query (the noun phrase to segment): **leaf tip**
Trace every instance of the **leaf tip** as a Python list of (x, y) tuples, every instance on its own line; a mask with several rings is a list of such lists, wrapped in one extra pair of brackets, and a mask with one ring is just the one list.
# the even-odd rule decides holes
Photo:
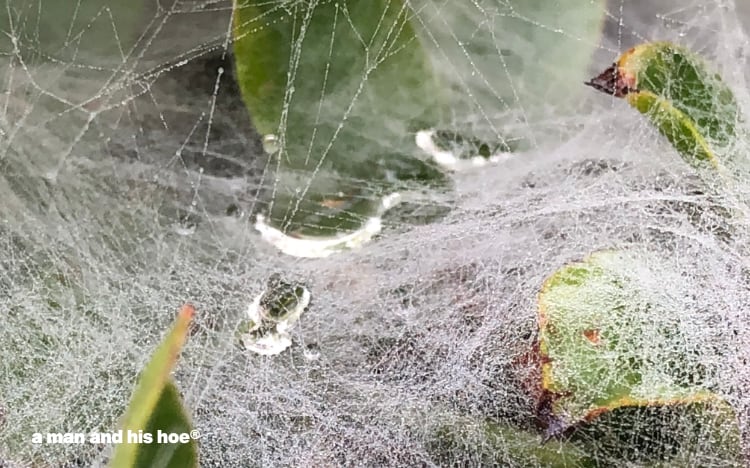
[(635, 87), (635, 78), (622, 72), (617, 63), (614, 63), (600, 74), (586, 82), (584, 84), (604, 93), (620, 98), (624, 97), (629, 94), (638, 91)]
[(189, 321), (193, 319), (196, 313), (194, 306), (186, 302), (180, 309), (178, 313), (178, 318), (181, 320)]

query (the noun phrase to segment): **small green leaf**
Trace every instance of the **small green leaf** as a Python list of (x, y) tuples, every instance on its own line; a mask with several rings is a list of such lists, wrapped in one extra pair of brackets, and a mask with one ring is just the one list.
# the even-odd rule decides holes
[[(149, 447), (158, 442), (154, 440), (149, 444), (129, 443), (127, 438), (129, 431), (133, 433), (150, 433), (154, 439), (158, 436), (155, 430), (183, 432), (188, 432), (190, 425), (170, 376), (172, 370), (187, 336), (190, 323), (195, 312), (191, 305), (183, 305), (171, 330), (156, 350), (140, 376), (129, 405), (121, 424), (121, 428), (124, 434), (124, 443), (118, 444), (109, 467), (116, 468), (151, 467), (186, 467), (197, 466), (197, 455), (194, 442), (169, 444), (162, 444), (158, 447)], [(158, 459), (147, 459), (149, 455), (158, 456)]]
[(736, 140), (739, 111), (734, 95), (717, 74), (713, 73), (699, 57), (682, 47), (666, 42), (654, 42), (637, 46), (624, 53), (614, 65), (587, 83), (595, 88), (612, 95), (625, 98), (631, 105), (646, 116), (673, 145), (688, 164), (699, 168), (711, 167), (718, 168), (727, 161), (726, 149)]
[[(547, 422), (550, 435), (556, 435), (588, 423), (604, 425), (603, 431), (612, 436), (612, 427), (628, 427), (631, 435), (652, 430), (650, 422), (676, 420), (663, 417), (663, 411), (675, 411), (679, 414), (694, 414), (680, 429), (683, 440), (694, 440), (688, 434), (702, 434), (707, 421), (716, 422), (727, 436), (716, 449), (725, 459), (735, 459), (739, 451), (739, 429), (733, 412), (723, 400), (702, 385), (708, 375), (699, 354), (689, 345), (691, 338), (680, 326), (680, 321), (668, 307), (666, 298), (641, 283), (642, 272), (649, 271), (649, 266), (632, 254), (622, 251), (600, 251), (592, 254), (582, 261), (566, 265), (546, 280), (539, 295), (539, 348), (543, 397), (540, 406), (540, 416)], [(638, 413), (632, 420), (621, 416), (625, 410)], [(652, 408), (661, 408), (659, 414), (647, 415)], [(671, 442), (665, 440), (659, 447), (666, 450)], [(604, 417), (610, 418), (610, 423), (602, 423)], [(697, 437), (703, 444), (706, 437)]]

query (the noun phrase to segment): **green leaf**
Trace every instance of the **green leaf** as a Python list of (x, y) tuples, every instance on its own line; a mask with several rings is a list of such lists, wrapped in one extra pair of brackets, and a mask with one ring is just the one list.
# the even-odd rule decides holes
[[(386, 198), (395, 193), (413, 194), (432, 190), (445, 191), (451, 184), (450, 178), (434, 164), (420, 160), (410, 155), (392, 155), (369, 161), (360, 161), (351, 166), (341, 164), (337, 171), (292, 170), (287, 167), (280, 168), (277, 174), (273, 203), (269, 215), (272, 224), (284, 232), (297, 238), (314, 237), (334, 237), (340, 233), (350, 232), (360, 228), (371, 218), (382, 215), (388, 209), (382, 205)], [(299, 190), (310, 187), (306, 194), (302, 197)]]
[(537, 124), (550, 118), (551, 111), (557, 115), (569, 113), (579, 97), (578, 91), (599, 42), (604, 22), (606, 2), (601, 0), (558, 0), (551, 4), (549, 0), (509, 0), (489, 2), (436, 2), (419, 0), (411, 2), (423, 25), (424, 44), (430, 49), (438, 70), (455, 88), (451, 95), (452, 117), (467, 123), (466, 128), (457, 129), (466, 137), (490, 141), (509, 134), (517, 138), (541, 138), (550, 134), (549, 129)]
[[(432, 118), (439, 97), (428, 57), (424, 52), (409, 21), (411, 10), (398, 0), (348, 0), (337, 2), (270, 2), (254, 0), (237, 0), (235, 7), (234, 51), (240, 86), (256, 127), (262, 134), (276, 134), (283, 123), (286, 127), (286, 141), (288, 145), (307, 145), (313, 137), (312, 130), (318, 127), (317, 148), (325, 147), (344, 116), (357, 120), (350, 126), (390, 136), (395, 133), (384, 128), (382, 118), (387, 115), (405, 133), (411, 122), (422, 117)], [(298, 155), (290, 150), (288, 155), (296, 161), (305, 161), (307, 150)], [(286, 105), (290, 106), (288, 114), (284, 115)], [(366, 125), (378, 123), (374, 129)]]
[(234, 13), (234, 55), (240, 89), (255, 126), (264, 135), (267, 148), (277, 162), (267, 222), (273, 227), (299, 238), (312, 236), (329, 237), (359, 229), (372, 217), (379, 216), (383, 198), (396, 192), (438, 186), (445, 190), (451, 182), (436, 166), (419, 160), (414, 142), (414, 132), (440, 121), (442, 97), (429, 60), (411, 24), (412, 10), (400, 0), (350, 0), (335, 2), (274, 2), (237, 0)]
[[(691, 346), (691, 338), (680, 326), (680, 321), (668, 307), (666, 298), (643, 286), (640, 277), (650, 267), (634, 255), (623, 251), (600, 251), (592, 254), (582, 261), (566, 265), (546, 280), (539, 295), (539, 348), (543, 397), (540, 412), (552, 435), (561, 434), (577, 426), (595, 422), (611, 437), (614, 427), (626, 428), (622, 434), (639, 434), (651, 430), (652, 422), (673, 420), (664, 416), (664, 411), (675, 411), (679, 414), (694, 413), (679, 429), (683, 441), (698, 439), (705, 444), (706, 437), (689, 438), (688, 434), (703, 434), (708, 421), (719, 425), (726, 437), (716, 449), (727, 459), (734, 459), (739, 453), (739, 429), (733, 412), (723, 400), (702, 385), (708, 374), (698, 354)], [(636, 417), (629, 419), (621, 415), (626, 411), (636, 412)], [(666, 438), (660, 449), (666, 450), (671, 444)], [(658, 407), (658, 414), (647, 414)], [(610, 418), (608, 423), (602, 423), (603, 417)]]
[(715, 396), (702, 401), (683, 402), (666, 405), (621, 407), (601, 414), (595, 419), (578, 427), (568, 440), (577, 445), (594, 459), (611, 461), (616, 460), (626, 461), (634, 466), (678, 468), (692, 466), (716, 466), (740, 468), (746, 466), (741, 457), (741, 438), (736, 415), (728, 404)]
[[(138, 446), (137, 459), (133, 467), (152, 468), (186, 468), (198, 466), (198, 460), (197, 445), (195, 439), (190, 436), (185, 443), (156, 443), (142, 444)], [(150, 419), (143, 432), (157, 436), (159, 432), (163, 434), (190, 434), (192, 429), (189, 416), (185, 412), (179, 393), (174, 383), (170, 380), (164, 388), (155, 407)]]
[(564, 441), (544, 441), (540, 435), (503, 423), (490, 420), (478, 420), (467, 417), (453, 417), (450, 422), (440, 427), (436, 435), (436, 441), (431, 444), (430, 448), (437, 458), (439, 466), (455, 466), (456, 461), (470, 459), (473, 465), (480, 466), (517, 466), (540, 466), (552, 468), (583, 468), (597, 466), (580, 447)]
[(687, 163), (698, 168), (712, 167), (717, 168), (726, 163), (727, 156), (726, 151), (734, 142), (738, 132), (736, 125), (740, 114), (734, 95), (717, 74), (709, 70), (708, 66), (696, 55), (684, 48), (667, 42), (654, 42), (637, 46), (624, 53), (614, 65), (587, 83), (606, 93), (625, 98), (633, 107), (646, 116), (672, 144)]
[[(115, 452), (110, 464), (110, 468), (154, 467), (185, 467), (198, 466), (197, 462), (198, 458), (194, 442), (167, 444), (157, 444), (156, 437), (158, 428), (163, 431), (188, 432), (190, 427), (189, 420), (182, 407), (178, 393), (171, 379), (170, 374), (188, 334), (189, 325), (195, 312), (192, 306), (186, 305), (181, 309), (171, 330), (163, 340), (142, 372), (121, 425), (124, 436), (124, 443), (117, 445)], [(153, 438), (151, 444), (135, 443), (128, 443), (128, 432), (136, 433), (140, 431), (151, 434)]]

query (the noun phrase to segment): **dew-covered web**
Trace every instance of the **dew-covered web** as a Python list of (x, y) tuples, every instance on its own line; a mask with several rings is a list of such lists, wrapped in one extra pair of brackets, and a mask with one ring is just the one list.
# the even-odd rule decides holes
[[(232, 4), (228, 1), (8, 0), (2, 4), (0, 136), (0, 466), (89, 466), (104, 462), (112, 447), (31, 443), (31, 433), (113, 431), (141, 369), (182, 303), (191, 302), (199, 313), (174, 377), (201, 435), (201, 466), (530, 466), (549, 463), (529, 455), (544, 437), (537, 420), (536, 363), (531, 357), (537, 333), (537, 295), (542, 282), (558, 268), (601, 248), (628, 247), (649, 267), (637, 271), (640, 287), (675, 315), (653, 318), (678, 330), (673, 341), (644, 334), (643, 356), (688, 353), (702, 370), (707, 388), (732, 403), (744, 431), (748, 420), (749, 329), (746, 185), (721, 186), (699, 176), (643, 118), (625, 103), (584, 87), (582, 81), (605, 69), (624, 49), (649, 40), (670, 39), (703, 54), (734, 90), (742, 108), (750, 108), (747, 80), (749, 10), (744, 1), (610, 0), (604, 10), (603, 36), (589, 37), (571, 23), (597, 2), (560, 2), (580, 5), (537, 17), (518, 6), (544, 2), (497, 0), (405, 0), (404, 15), (381, 29), (398, 31), (408, 17), (450, 103), (450, 113), (414, 129), (384, 114), (378, 120), (398, 137), (378, 144), (412, 161), (421, 161), (445, 176), (440, 185), (411, 180), (395, 189), (364, 170), (354, 146), (349, 163), (333, 150), (304, 154), (302, 166), (289, 165), (286, 136), (293, 133), (283, 119), (273, 141), (256, 131), (242, 99), (232, 56)], [(290, 348), (266, 357), (242, 348), (238, 336), (248, 308), (273, 274), (305, 285), (313, 300), (289, 332)], [(399, 49), (372, 47), (370, 67), (355, 74), (336, 101), (328, 98), (337, 91), (318, 81), (321, 97), (306, 114), (333, 149), (347, 135), (379, 139), (379, 129), (359, 126), (368, 92), (345, 94), (366, 85)], [(614, 449), (591, 434), (571, 442), (604, 466), (638, 465), (637, 419)], [(349, 234), (378, 219), (352, 249), (310, 258), (292, 255), (314, 247), (297, 243), (313, 232)], [(298, 21), (333, 1), (267, 1)], [(727, 461), (699, 450), (690, 453), (674, 442), (680, 466), (727, 466)], [(304, 30), (291, 48), (288, 91), (301, 85), (293, 62), (305, 53)], [(564, 68), (589, 48), (593, 53), (571, 87)], [(508, 47), (500, 26), (509, 17), (524, 32)], [(653, 430), (644, 437), (669, 444), (674, 435)], [(534, 49), (533, 37), (558, 37), (548, 48)], [(347, 20), (349, 2), (339, 1), (337, 21)], [(329, 36), (332, 46), (324, 65), (344, 49)], [(383, 198), (397, 192), (401, 203), (381, 205)], [(488, 435), (486, 420), (507, 429)], [(299, 113), (290, 91), (284, 109)], [(438, 148), (438, 131), (454, 137)], [(325, 103), (352, 104), (326, 113)], [(346, 220), (330, 227), (332, 212)], [(739, 143), (734, 156), (742, 158), (747, 148)], [(684, 416), (667, 413), (666, 424)]]

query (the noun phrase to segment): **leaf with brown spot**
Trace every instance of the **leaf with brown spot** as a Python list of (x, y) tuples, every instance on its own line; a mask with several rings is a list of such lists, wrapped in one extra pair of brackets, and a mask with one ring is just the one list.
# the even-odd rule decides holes
[(587, 329), (583, 331), (583, 335), (585, 336), (588, 341), (595, 345), (599, 345), (601, 341), (599, 330), (595, 329)]
[[(691, 341), (673, 319), (674, 311), (665, 306), (666, 300), (642, 284), (640, 273), (652, 265), (634, 253), (622, 251), (601, 251), (560, 268), (544, 282), (538, 297), (539, 323), (538, 345), (542, 392), (537, 408), (538, 419), (546, 426), (547, 438), (576, 432), (599, 422), (602, 417), (615, 413), (610, 424), (629, 428), (636, 435), (658, 421), (660, 413), (647, 408), (665, 408), (681, 416), (691, 414), (683, 426), (672, 428), (691, 440), (692, 435), (703, 434), (707, 421), (714, 421), (726, 437), (709, 444), (702, 435), (696, 449), (703, 456), (709, 453), (726, 460), (736, 460), (740, 451), (739, 427), (731, 407), (717, 395), (710, 392), (702, 383), (700, 358), (680, 347)], [(616, 416), (622, 408), (642, 415), (642, 419), (620, 420)], [(674, 441), (664, 439), (664, 450)]]

